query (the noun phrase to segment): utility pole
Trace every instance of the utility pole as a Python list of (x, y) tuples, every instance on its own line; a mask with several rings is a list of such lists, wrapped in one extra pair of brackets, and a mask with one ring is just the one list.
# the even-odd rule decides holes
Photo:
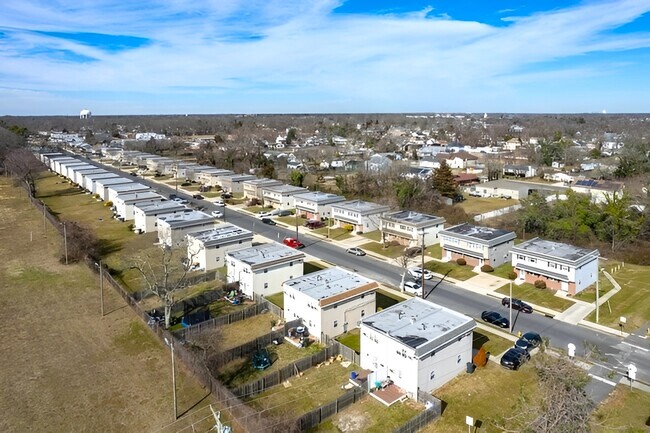
[(295, 211), (295, 216), (296, 234), (296, 240), (300, 239), (299, 238), (298, 223), (298, 209), (296, 206)]
[(170, 346), (171, 352), (171, 359), (172, 375), (173, 397), (173, 402), (174, 420), (178, 420), (177, 411), (177, 402), (176, 387), (175, 368), (175, 364), (174, 347), (173, 336), (171, 340), (170, 340), (165, 337), (165, 341), (168, 346)]
[(421, 232), (422, 237), (421, 254), (421, 279), (422, 293), (424, 296), (425, 278), (424, 262), (425, 240), (425, 233), (424, 228)]
[(599, 289), (600, 269), (598, 262), (597, 265), (597, 270), (596, 291), (596, 322), (598, 325), (599, 321)]
[(101, 259), (99, 262), (99, 268), (100, 288), (100, 298), (101, 312), (101, 316), (104, 317), (104, 309), (103, 288), (103, 279), (104, 281), (103, 274), (103, 269)]
[(65, 260), (65, 264), (68, 265), (68, 257), (67, 238), (67, 234), (65, 222), (63, 222), (64, 240), (64, 244)]
[(510, 284), (510, 289), (509, 296), (510, 296), (509, 303), (509, 318), (510, 332), (512, 335), (513, 330), (512, 315), (512, 303), (513, 305), (512, 296), (512, 289), (513, 283), (511, 279)]

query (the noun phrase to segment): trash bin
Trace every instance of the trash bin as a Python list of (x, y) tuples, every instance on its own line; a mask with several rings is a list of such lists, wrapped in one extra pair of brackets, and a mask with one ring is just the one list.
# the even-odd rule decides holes
[(471, 374), (475, 371), (476, 367), (476, 365), (471, 362), (467, 362), (467, 373)]

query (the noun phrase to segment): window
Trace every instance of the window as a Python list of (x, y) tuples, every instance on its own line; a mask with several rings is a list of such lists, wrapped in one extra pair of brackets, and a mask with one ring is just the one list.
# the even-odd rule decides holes
[(361, 310), (361, 317), (364, 317), (365, 315), (365, 310)]
[(462, 359), (462, 356), (459, 354), (457, 358), (457, 363), (460, 363)]
[(435, 371), (431, 371), (430, 374), (430, 380), (434, 380), (435, 376)]
[(338, 322), (336, 319), (333, 323), (333, 327), (337, 328), (336, 327), (338, 326)]
[(264, 283), (264, 288), (267, 289), (268, 287), (268, 283)]

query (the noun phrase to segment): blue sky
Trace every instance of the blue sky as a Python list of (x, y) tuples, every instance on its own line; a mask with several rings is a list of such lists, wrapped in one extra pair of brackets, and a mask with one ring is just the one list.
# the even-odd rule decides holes
[(120, 0), (25, 0), (0, 2), (0, 115), (75, 115), (84, 107), (96, 114), (275, 113), (374, 112), (650, 112), (650, 0), (482, 0), (348, 0), (141, 0), (133, 3)]

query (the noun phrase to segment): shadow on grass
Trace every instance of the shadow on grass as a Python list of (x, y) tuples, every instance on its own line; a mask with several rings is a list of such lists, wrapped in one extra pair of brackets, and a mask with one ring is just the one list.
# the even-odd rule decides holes
[(106, 239), (99, 239), (99, 254), (103, 257), (122, 250), (122, 245), (114, 240)]
[(206, 394), (195, 403), (177, 416), (180, 418), (186, 415), (197, 407), (208, 398), (211, 394), (208, 390), (207, 394)]

